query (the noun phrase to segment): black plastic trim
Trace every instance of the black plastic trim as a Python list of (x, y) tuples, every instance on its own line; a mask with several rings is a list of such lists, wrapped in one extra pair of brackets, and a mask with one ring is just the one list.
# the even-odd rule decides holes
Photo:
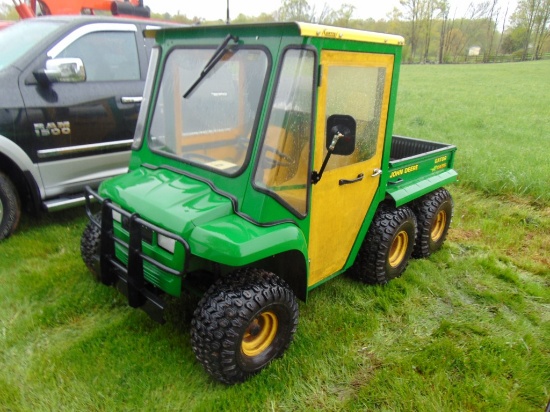
[[(144, 278), (143, 267), (143, 261), (146, 261), (152, 265), (174, 276), (183, 277), (186, 272), (190, 254), (190, 246), (183, 238), (140, 218), (137, 213), (130, 213), (117, 206), (109, 199), (104, 199), (87, 185), (85, 194), (86, 204), (86, 213), (91, 222), (101, 230), (100, 254), (99, 258), (100, 266), (100, 281), (107, 285), (115, 285), (121, 280), (125, 285), (124, 290), (130, 306), (136, 308), (140, 307), (154, 319), (161, 323), (165, 322), (161, 312), (165, 306), (164, 302), (156, 292), (151, 290)], [(183, 246), (185, 252), (183, 269), (179, 270), (173, 269), (144, 254), (142, 250), (142, 231), (143, 227), (174, 240)], [(113, 226), (113, 210), (129, 219), (129, 244), (115, 237)], [(128, 267), (124, 266), (115, 256), (115, 242), (128, 250)], [(101, 204), (101, 224), (95, 219), (91, 211), (91, 197), (95, 199)]]

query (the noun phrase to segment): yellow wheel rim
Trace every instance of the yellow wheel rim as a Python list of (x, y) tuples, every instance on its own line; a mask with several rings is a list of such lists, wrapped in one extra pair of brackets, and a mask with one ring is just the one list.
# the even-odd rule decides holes
[(405, 257), (407, 251), (409, 239), (407, 233), (404, 231), (400, 231), (394, 239), (391, 246), (389, 256), (389, 262), (390, 266), (394, 268), (400, 265)]
[(278, 329), (278, 320), (276, 315), (272, 311), (267, 311), (262, 313), (250, 323), (242, 339), (242, 352), (247, 356), (251, 357), (258, 356), (270, 346), (274, 340)]
[(430, 235), (432, 241), (435, 242), (439, 241), (442, 236), (446, 226), (447, 216), (446, 212), (444, 210), (440, 210), (437, 215), (432, 227)]

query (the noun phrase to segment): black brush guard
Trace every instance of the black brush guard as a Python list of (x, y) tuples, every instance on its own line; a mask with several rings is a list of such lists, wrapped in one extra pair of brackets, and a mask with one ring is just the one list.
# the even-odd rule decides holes
[[(182, 277), (186, 271), (186, 266), (189, 259), (190, 249), (188, 244), (183, 238), (141, 219), (137, 213), (130, 213), (113, 204), (110, 199), (105, 199), (101, 197), (89, 187), (86, 187), (85, 197), (86, 201), (86, 213), (91, 222), (101, 230), (99, 265), (99, 278), (104, 285), (115, 286), (127, 296), (129, 305), (134, 308), (139, 308), (145, 311), (151, 318), (160, 323), (165, 323), (163, 313), (166, 305), (160, 295), (161, 291), (145, 280), (144, 275), (143, 262), (146, 261), (152, 265), (174, 276)], [(171, 268), (143, 253), (142, 246), (144, 228), (148, 231), (163, 235), (181, 244), (185, 250), (184, 265), (180, 271)], [(128, 220), (129, 243), (115, 237), (113, 226), (113, 210)], [(127, 267), (116, 258), (115, 251), (115, 242), (128, 250), (128, 263)], [(101, 203), (101, 224), (95, 219), (91, 210), (91, 197)]]

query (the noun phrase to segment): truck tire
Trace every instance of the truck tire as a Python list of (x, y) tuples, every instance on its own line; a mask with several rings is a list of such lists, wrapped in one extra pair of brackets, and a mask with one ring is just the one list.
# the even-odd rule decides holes
[(233, 384), (241, 382), (260, 371), (275, 358), (281, 357), (292, 341), (298, 322), (298, 305), (294, 294), (286, 283), (271, 272), (253, 268), (245, 268), (225, 277), (221, 278), (212, 285), (200, 301), (192, 319), (191, 338), (192, 347), (197, 359), (211, 376), (217, 380), (227, 384)]
[(418, 258), (424, 258), (429, 256), (441, 248), (446, 238), (453, 214), (453, 201), (450, 193), (446, 189), (442, 188), (434, 191), (424, 196), (414, 203), (412, 207), (417, 219), (418, 225), (418, 230), (415, 245), (412, 256)]
[(4, 174), (0, 172), (0, 241), (8, 237), (14, 232), (18, 225), (21, 214), (21, 205), (18, 193), (10, 179)]
[(405, 269), (412, 253), (416, 236), (416, 218), (412, 210), (406, 206), (397, 208), (383, 207), (376, 213), (354, 263), (349, 271), (351, 276), (367, 284), (386, 284), (392, 279), (400, 276)]
[[(99, 262), (101, 229), (90, 221), (89, 221), (86, 226), (81, 238), (81, 243), (80, 247), (82, 259), (89, 270), (93, 273), (95, 278), (99, 280)], [(94, 215), (95, 220), (101, 223), (101, 214)]]

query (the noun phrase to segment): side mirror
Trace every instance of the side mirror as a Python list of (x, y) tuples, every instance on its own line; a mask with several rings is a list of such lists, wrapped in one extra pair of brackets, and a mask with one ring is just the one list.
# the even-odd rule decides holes
[(352, 116), (346, 115), (335, 115), (330, 116), (327, 120), (326, 135), (326, 149), (333, 154), (340, 155), (350, 155), (355, 151), (356, 129), (356, 121)]
[(322, 176), (332, 154), (341, 155), (350, 155), (355, 151), (356, 129), (356, 123), (354, 117), (347, 115), (332, 115), (327, 119), (326, 134), (326, 143), (327, 153), (319, 171), (313, 171), (311, 175), (311, 180), (314, 185), (319, 182)]
[(40, 70), (33, 73), (38, 82), (43, 85), (47, 85), (58, 82), (71, 82), (69, 83), (84, 82), (86, 79), (86, 74), (84, 64), (80, 58), (60, 58), (56, 59), (51, 59), (46, 61), (46, 66), (44, 70)]

